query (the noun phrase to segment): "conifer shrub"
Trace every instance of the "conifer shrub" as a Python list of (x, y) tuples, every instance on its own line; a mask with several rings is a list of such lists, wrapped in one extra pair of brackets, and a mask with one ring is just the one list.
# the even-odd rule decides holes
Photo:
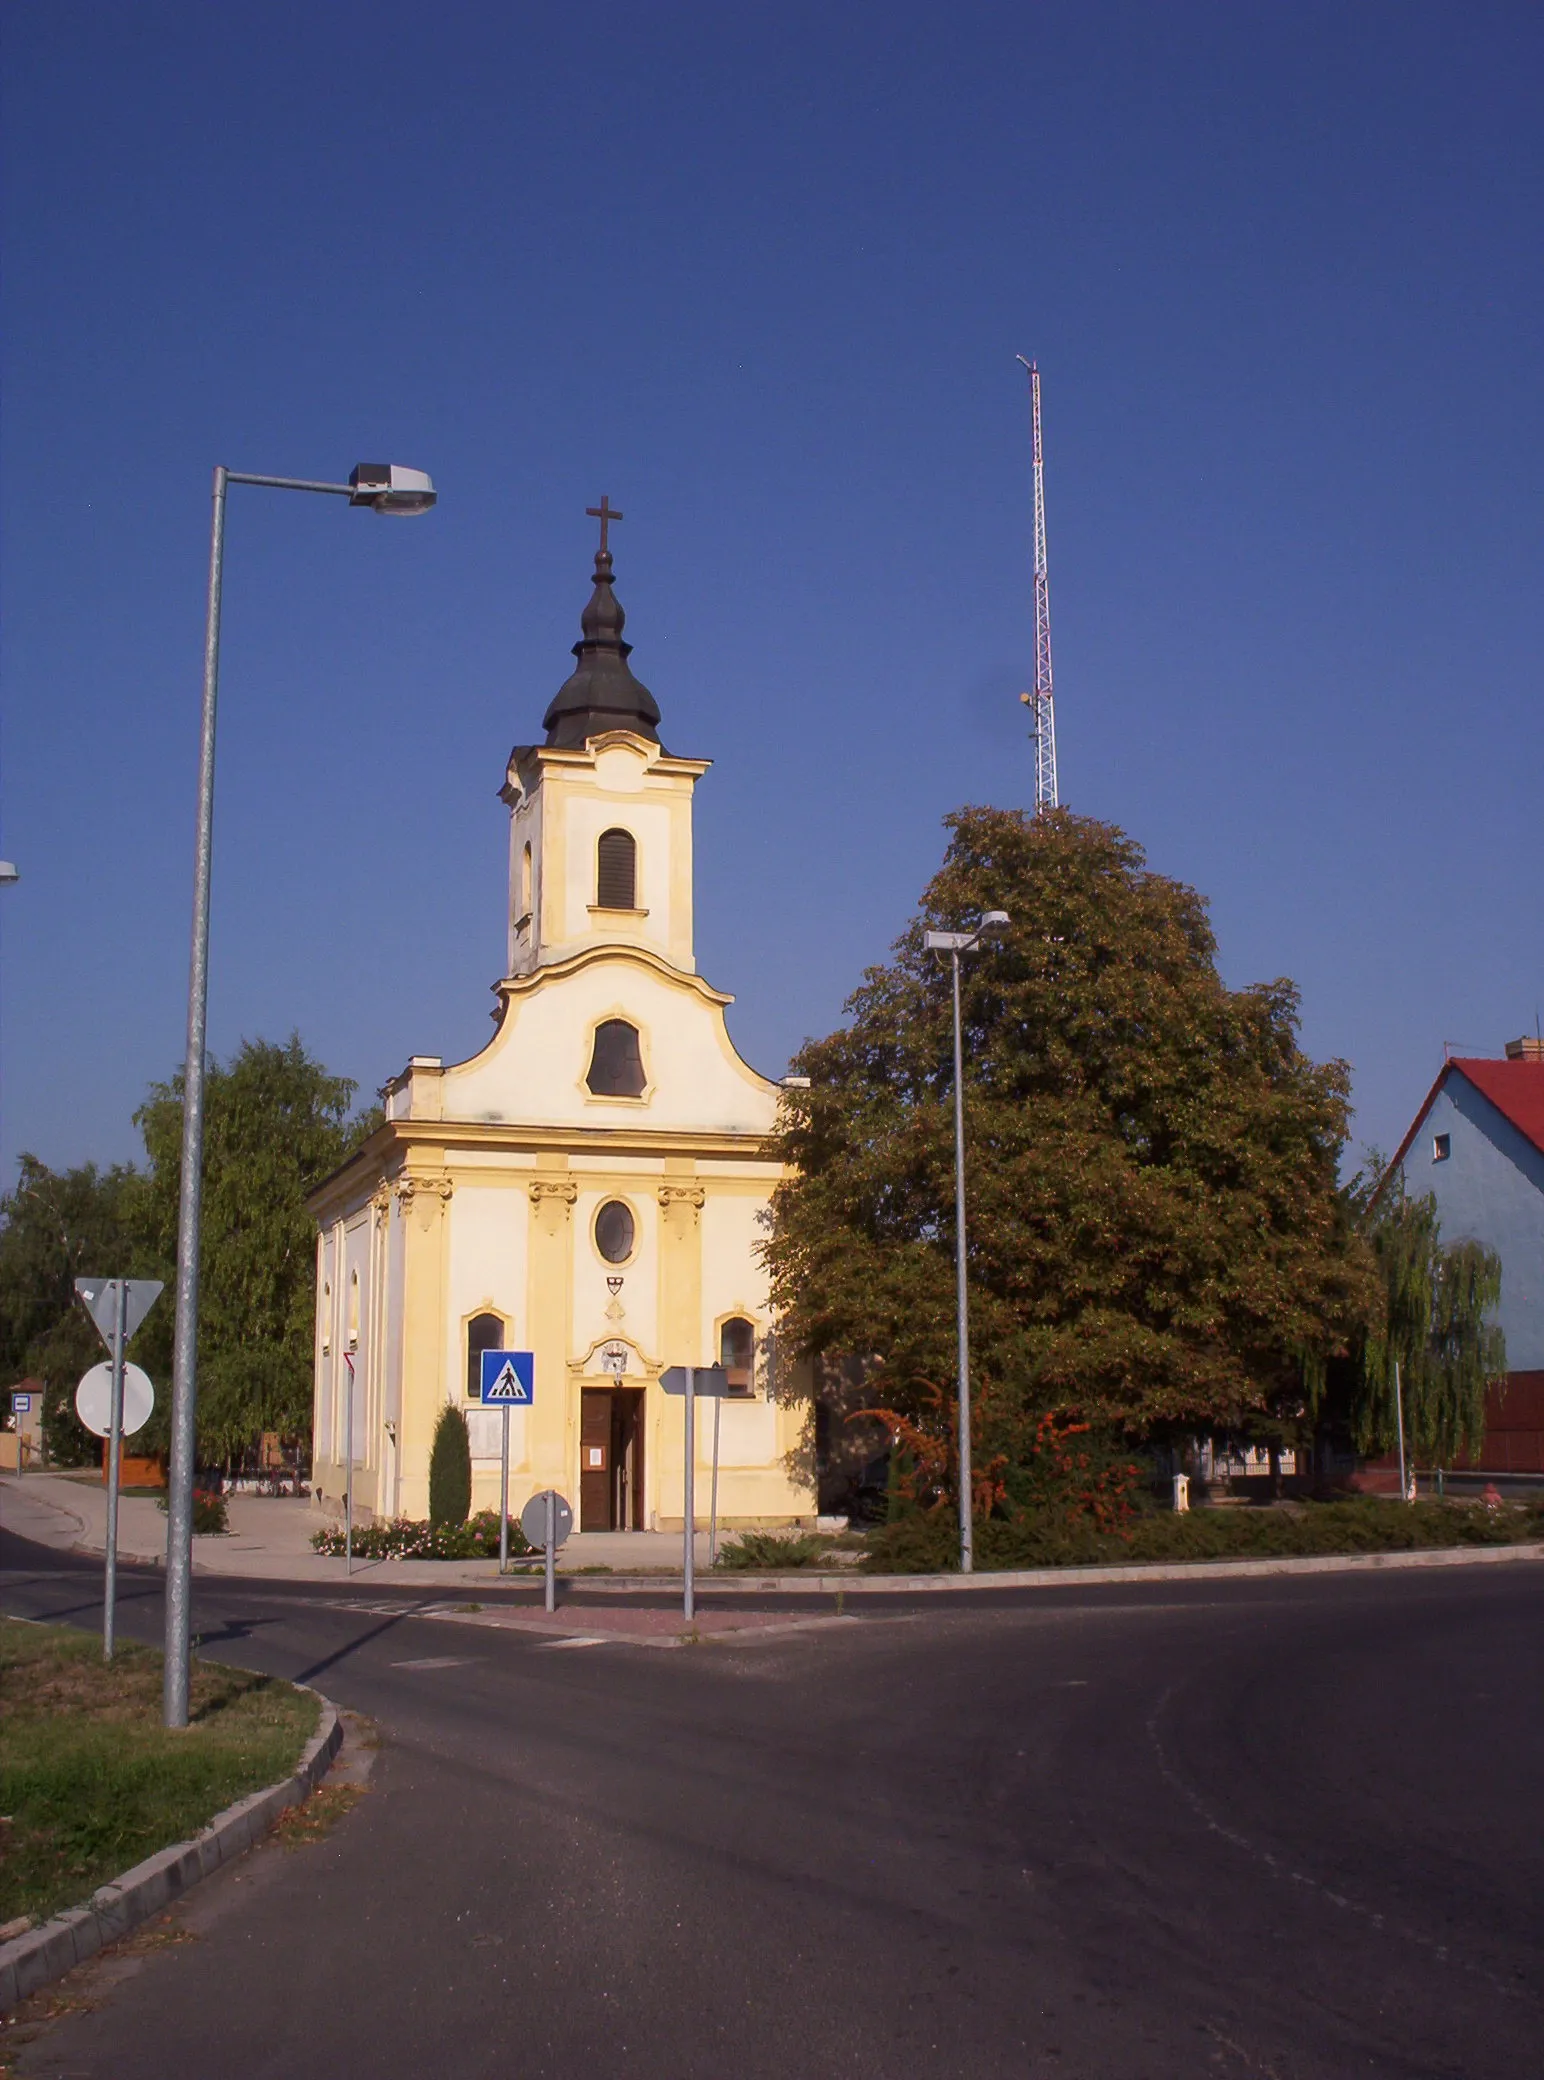
[(461, 1409), (448, 1403), (441, 1411), (432, 1442), (429, 1472), (429, 1523), (437, 1529), (464, 1525), (470, 1514), (472, 1486), (471, 1458), (468, 1425)]
[(745, 1530), (721, 1545), (715, 1565), (720, 1570), (758, 1572), (817, 1567), (831, 1542), (828, 1537), (806, 1533)]

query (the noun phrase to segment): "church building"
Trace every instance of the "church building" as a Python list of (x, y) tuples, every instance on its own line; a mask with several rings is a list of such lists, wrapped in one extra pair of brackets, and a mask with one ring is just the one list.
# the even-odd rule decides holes
[[(384, 1089), (385, 1122), (310, 1201), (318, 1222), (313, 1483), (327, 1505), (341, 1503), (351, 1435), (356, 1514), (425, 1517), (431, 1440), (442, 1406), (462, 1406), (470, 1423), (475, 1509), (498, 1506), (501, 1412), (479, 1406), (482, 1351), (514, 1348), (534, 1353), (534, 1406), (511, 1413), (511, 1512), (547, 1486), (570, 1498), (580, 1530), (679, 1529), (684, 1519), (684, 1403), (659, 1385), (669, 1365), (723, 1363), (731, 1388), (720, 1415), (719, 1520), (733, 1527), (813, 1521), (814, 1485), (797, 1468), (804, 1412), (772, 1395), (767, 1281), (757, 1253), (779, 1165), (765, 1150), (779, 1088), (740, 1059), (726, 1031), (727, 997), (697, 974), (693, 946), (693, 795), (709, 761), (674, 755), (660, 741), (658, 704), (631, 671), (606, 531), (614, 513), (601, 501), (601, 543), (573, 671), (546, 708), (543, 742), (511, 751), (501, 793), (510, 815), (507, 956), (491, 1043), (464, 1063), (417, 1055)], [(698, 1421), (697, 1515), (705, 1523), (713, 1422)]]

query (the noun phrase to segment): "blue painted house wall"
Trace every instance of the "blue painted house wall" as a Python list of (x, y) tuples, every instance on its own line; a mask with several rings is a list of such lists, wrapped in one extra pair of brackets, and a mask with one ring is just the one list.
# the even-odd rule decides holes
[[(1502, 1291), (1495, 1319), (1505, 1334), (1508, 1372), (1544, 1370), (1544, 1155), (1454, 1065), (1440, 1088), (1400, 1166), (1408, 1193), (1435, 1195), (1443, 1244), (1471, 1238), (1498, 1252), (1502, 1261)], [(1449, 1152), (1444, 1160), (1434, 1159), (1435, 1143), (1447, 1135)]]

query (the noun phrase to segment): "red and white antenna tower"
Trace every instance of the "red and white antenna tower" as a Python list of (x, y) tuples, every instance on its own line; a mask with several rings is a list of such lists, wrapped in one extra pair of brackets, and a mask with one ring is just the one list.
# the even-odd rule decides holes
[(1034, 691), (1020, 696), (1031, 712), (1036, 765), (1034, 814), (1038, 815), (1058, 806), (1058, 788), (1043, 470), (1040, 379), (1037, 365), (1017, 356), (1029, 374), (1031, 394), (1034, 524), (1035, 675)]

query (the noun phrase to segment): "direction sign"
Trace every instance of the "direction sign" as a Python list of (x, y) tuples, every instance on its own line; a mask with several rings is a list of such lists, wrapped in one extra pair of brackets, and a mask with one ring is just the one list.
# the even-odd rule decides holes
[(124, 1316), (124, 1341), (131, 1338), (164, 1288), (162, 1282), (150, 1280), (120, 1280), (97, 1277), (82, 1277), (75, 1280), (75, 1291), (82, 1301), (107, 1346), (111, 1351), (117, 1324), (118, 1290), (121, 1283), (126, 1289)]
[(547, 1511), (549, 1495), (553, 1506), (553, 1550), (561, 1546), (571, 1533), (573, 1525), (573, 1511), (567, 1500), (555, 1491), (542, 1491), (532, 1496), (522, 1511), (520, 1522), (523, 1535), (533, 1548), (544, 1548), (547, 1541)]
[[(722, 1397), (730, 1394), (731, 1390), (726, 1369), (720, 1365), (694, 1367), (693, 1392), (696, 1396)], [(661, 1376), (660, 1383), (666, 1394), (685, 1397), (687, 1388), (687, 1367), (673, 1366), (666, 1369)]]
[[(75, 1399), (76, 1412), (83, 1425), (100, 1437), (108, 1438), (111, 1426), (112, 1364), (104, 1360), (90, 1369), (79, 1382)], [(148, 1376), (137, 1366), (125, 1362), (123, 1369), (123, 1388), (121, 1434), (127, 1436), (136, 1433), (148, 1420), (154, 1406), (154, 1388)]]
[(481, 1355), (480, 1398), (482, 1405), (512, 1407), (531, 1407), (534, 1403), (534, 1355), (528, 1351), (484, 1350)]
[(31, 1413), (33, 1398), (31, 1392), (14, 1392), (11, 1397), (13, 1412), (18, 1415)]

